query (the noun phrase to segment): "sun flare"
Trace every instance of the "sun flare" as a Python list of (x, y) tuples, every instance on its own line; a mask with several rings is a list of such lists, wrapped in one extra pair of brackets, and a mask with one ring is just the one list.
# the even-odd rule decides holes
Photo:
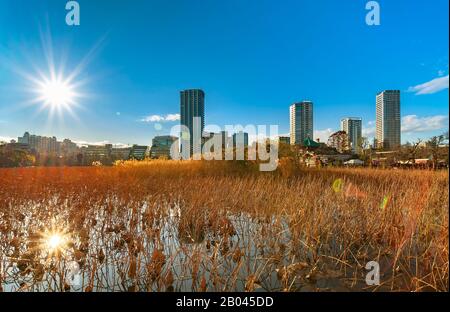
[(47, 245), (50, 250), (54, 250), (61, 246), (62, 240), (61, 236), (57, 234), (55, 234), (48, 238)]
[(51, 255), (55, 254), (59, 254), (67, 249), (69, 242), (69, 237), (66, 231), (53, 229), (54, 230), (47, 230), (42, 233), (42, 243), (41, 245), (42, 249), (47, 251)]
[(73, 89), (68, 83), (61, 80), (54, 79), (54, 80), (44, 82), (39, 91), (45, 104), (47, 104), (53, 107), (68, 106), (73, 102), (75, 93), (74, 95)]
[[(77, 111), (84, 108), (92, 93), (87, 93), (84, 87), (92, 81), (91, 77), (85, 73), (85, 69), (92, 60), (95, 54), (102, 44), (103, 38), (84, 56), (76, 63), (69, 61), (69, 55), (65, 52), (68, 47), (60, 46), (55, 50), (52, 38), (49, 28), (45, 32), (41, 32), (42, 50), (42, 55), (38, 55), (37, 59), (30, 58), (31, 71), (21, 65), (12, 63), (11, 67), (14, 72), (23, 79), (24, 85), (20, 88), (23, 92), (29, 94), (22, 103), (24, 107), (33, 106), (37, 108), (36, 115), (44, 111), (48, 113), (48, 122), (50, 126), (56, 116), (56, 122), (64, 122), (66, 114), (78, 121)], [(61, 62), (55, 61), (57, 55)]]

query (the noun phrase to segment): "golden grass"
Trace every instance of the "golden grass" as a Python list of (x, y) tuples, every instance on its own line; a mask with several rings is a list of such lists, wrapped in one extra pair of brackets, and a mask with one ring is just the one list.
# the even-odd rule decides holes
[[(67, 290), (102, 291), (163, 291), (167, 290), (212, 291), (254, 290), (258, 288), (287, 291), (345, 290), (362, 291), (448, 291), (448, 172), (359, 169), (300, 169), (287, 160), (281, 160), (279, 169), (272, 173), (258, 172), (255, 163), (228, 162), (168, 161), (129, 162), (113, 167), (0, 169), (0, 256), (1, 266), (0, 285), (6, 290), (62, 291)], [(37, 247), (43, 231), (52, 227), (64, 230), (70, 242), (58, 255)], [(369, 287), (365, 283), (365, 264), (372, 260), (380, 262), (382, 285)], [(68, 285), (66, 278), (70, 261), (75, 261), (80, 267), (82, 286)]]

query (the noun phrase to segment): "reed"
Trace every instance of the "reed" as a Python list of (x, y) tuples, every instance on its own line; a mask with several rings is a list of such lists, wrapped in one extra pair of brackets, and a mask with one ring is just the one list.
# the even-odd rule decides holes
[[(438, 171), (328, 168), (306, 170), (296, 166), (288, 159), (283, 159), (276, 172), (259, 172), (257, 164), (250, 162), (154, 161), (121, 163), (111, 167), (0, 169), (0, 289), (7, 291), (252, 291), (259, 289), (273, 291), (448, 291), (448, 215), (448, 171)], [(381, 285), (367, 286), (365, 264), (370, 261), (380, 262)], [(48, 233), (64, 238), (57, 252), (47, 247)], [(70, 268), (74, 263), (80, 282), (73, 284), (68, 277), (75, 272)]]

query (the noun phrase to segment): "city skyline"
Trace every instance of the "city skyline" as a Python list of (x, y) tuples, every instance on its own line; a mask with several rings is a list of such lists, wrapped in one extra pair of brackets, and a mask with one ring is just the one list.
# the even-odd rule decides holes
[[(290, 125), (290, 132), (286, 134), (278, 133), (277, 138), (288, 137), (291, 145), (302, 145), (305, 139), (309, 139), (324, 142), (343, 130), (348, 136), (349, 148), (356, 153), (363, 144), (360, 140), (364, 138), (372, 148), (391, 149), (396, 149), (403, 144), (401, 140), (400, 101), (400, 90), (384, 90), (377, 93), (375, 102), (376, 110), (376, 125), (374, 137), (362, 136), (362, 117), (345, 117), (340, 119), (340, 129), (325, 138), (314, 137), (311, 133), (316, 133), (313, 122), (314, 110), (313, 101), (305, 100), (289, 105)], [(191, 148), (190, 156), (193, 152), (192, 134), (197, 126), (201, 138), (208, 134), (215, 134), (209, 129), (218, 125), (205, 124), (205, 92), (200, 89), (188, 89), (180, 91), (180, 99), (179, 124), (174, 125), (168, 132), (172, 133), (180, 132), (180, 138), (189, 138)], [(132, 143), (125, 144), (119, 143), (114, 144), (109, 141), (96, 142), (72, 141), (78, 146), (93, 146), (110, 145), (117, 148), (132, 147), (140, 144)], [(29, 139), (25, 140), (25, 136), (31, 136), (26, 130), (23, 137), (9, 138), (0, 138), (0, 143), (18, 142), (27, 144)], [(55, 135), (34, 135), (30, 137), (39, 137), (46, 141), (51, 141), (55, 144), (68, 141), (72, 144), (71, 139), (65, 138), (62, 142), (58, 141)], [(246, 145), (268, 138), (277, 139), (271, 136), (261, 137), (259, 133), (249, 141), (249, 134), (244, 132)], [(151, 146), (156, 138), (172, 137), (166, 134), (153, 136)], [(185, 127), (188, 133), (178, 130), (180, 126)], [(242, 130), (232, 134), (233, 140), (235, 135), (243, 133)], [(196, 116), (200, 124), (194, 126)], [(221, 131), (221, 135), (226, 135), (227, 131)]]
[[(379, 28), (368, 27), (364, 22), (364, 3), (337, 4), (329, 0), (325, 6), (311, 3), (287, 3), (283, 6), (263, 1), (257, 5), (229, 2), (193, 3), (189, 6), (179, 1), (172, 6), (155, 1), (139, 2), (134, 6), (125, 6), (115, 3), (105, 8), (108, 18), (99, 14), (94, 1), (82, 5), (83, 21), (79, 28), (69, 28), (58, 19), (66, 13), (53, 1), (3, 1), (0, 7), (0, 38), (0, 138), (15, 138), (27, 131), (85, 143), (140, 144), (150, 145), (154, 136), (169, 134), (171, 127), (179, 122), (179, 90), (200, 88), (208, 94), (205, 125), (248, 124), (278, 124), (280, 135), (289, 134), (289, 118), (286, 112), (290, 104), (308, 98), (314, 102), (314, 139), (321, 137), (321, 141), (340, 128), (340, 120), (347, 116), (357, 116), (363, 119), (363, 136), (373, 138), (375, 134), (375, 95), (382, 90), (399, 89), (402, 93), (402, 143), (442, 133), (448, 129), (448, 23), (446, 19), (437, 17), (448, 11), (448, 1), (437, 1), (432, 7), (423, 2), (410, 3), (405, 1), (394, 2), (380, 1), (383, 18)], [(33, 72), (32, 64), (45, 70), (46, 62), (38, 26), (41, 26), (44, 39), (48, 44), (47, 29), (51, 35), (51, 43), (56, 65), (66, 56), (66, 69), (69, 73), (87, 54), (90, 65), (84, 67), (81, 78), (90, 81), (81, 88), (88, 97), (79, 99), (82, 107), (73, 109), (78, 121), (66, 113), (61, 120), (47, 121), (49, 112), (34, 105), (24, 107), (28, 94), (23, 93), (24, 81), (10, 66)], [(193, 20), (185, 21), (183, 30), (178, 19), (186, 14), (196, 15), (200, 5), (208, 27), (203, 27)], [(261, 16), (250, 25), (245, 23), (247, 17), (256, 10)], [(125, 23), (119, 18), (123, 15), (136, 17)], [(338, 5), (342, 16), (335, 18), (333, 13)], [(306, 17), (303, 22), (293, 18), (299, 14)], [(183, 51), (175, 52), (179, 44), (183, 44)], [(223, 10), (235, 14), (231, 16), (221, 14)], [(391, 46), (387, 48), (381, 44), (387, 41)], [(146, 40), (133, 40), (133, 36)]]

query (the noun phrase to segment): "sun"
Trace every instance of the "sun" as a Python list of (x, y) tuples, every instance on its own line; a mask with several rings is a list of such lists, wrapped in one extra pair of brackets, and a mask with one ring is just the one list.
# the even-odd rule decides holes
[(40, 79), (36, 78), (34, 80), (34, 85), (32, 89), (35, 96), (33, 103), (40, 105), (40, 110), (49, 109), (49, 116), (52, 117), (56, 111), (62, 119), (63, 112), (68, 112), (75, 117), (74, 111), (79, 105), (79, 99), (81, 95), (77, 90), (77, 83), (73, 82), (73, 76), (65, 77), (61, 74), (57, 75), (52, 70), (48, 77), (40, 75)]
[(46, 105), (49, 105), (54, 108), (63, 106), (66, 107), (71, 105), (74, 101), (75, 94), (72, 87), (68, 83), (58, 79), (54, 79), (52, 80), (43, 82), (39, 91), (42, 99)]
[(50, 236), (47, 241), (47, 245), (49, 250), (55, 250), (61, 246), (63, 242), (63, 241), (62, 237), (58, 234), (54, 234)]
[(60, 255), (67, 250), (70, 243), (70, 236), (65, 229), (57, 229), (56, 227), (52, 227), (52, 229), (45, 229), (41, 234), (41, 242), (40, 246), (43, 251), (47, 252), (50, 257), (54, 255)]
[[(84, 71), (103, 44), (104, 38), (103, 36), (86, 55), (82, 57), (77, 64), (69, 60), (69, 53), (70, 47), (64, 46), (59, 46), (56, 50), (54, 47), (50, 29), (40, 31), (43, 54), (34, 59), (33, 55), (28, 55), (28, 51), (23, 52), (29, 57), (31, 71), (21, 65), (15, 64), (11, 60), (11, 69), (19, 76), (23, 79), (23, 84), (19, 91), (29, 95), (24, 98), (22, 106), (27, 107), (31, 106), (37, 108), (36, 112), (36, 116), (44, 112), (48, 112), (48, 122), (50, 127), (55, 117), (57, 122), (63, 126), (67, 114), (79, 121), (77, 114), (78, 109), (84, 109), (92, 94), (83, 88), (89, 85), (90, 89), (93, 78)], [(61, 61), (55, 62), (56, 57)]]

